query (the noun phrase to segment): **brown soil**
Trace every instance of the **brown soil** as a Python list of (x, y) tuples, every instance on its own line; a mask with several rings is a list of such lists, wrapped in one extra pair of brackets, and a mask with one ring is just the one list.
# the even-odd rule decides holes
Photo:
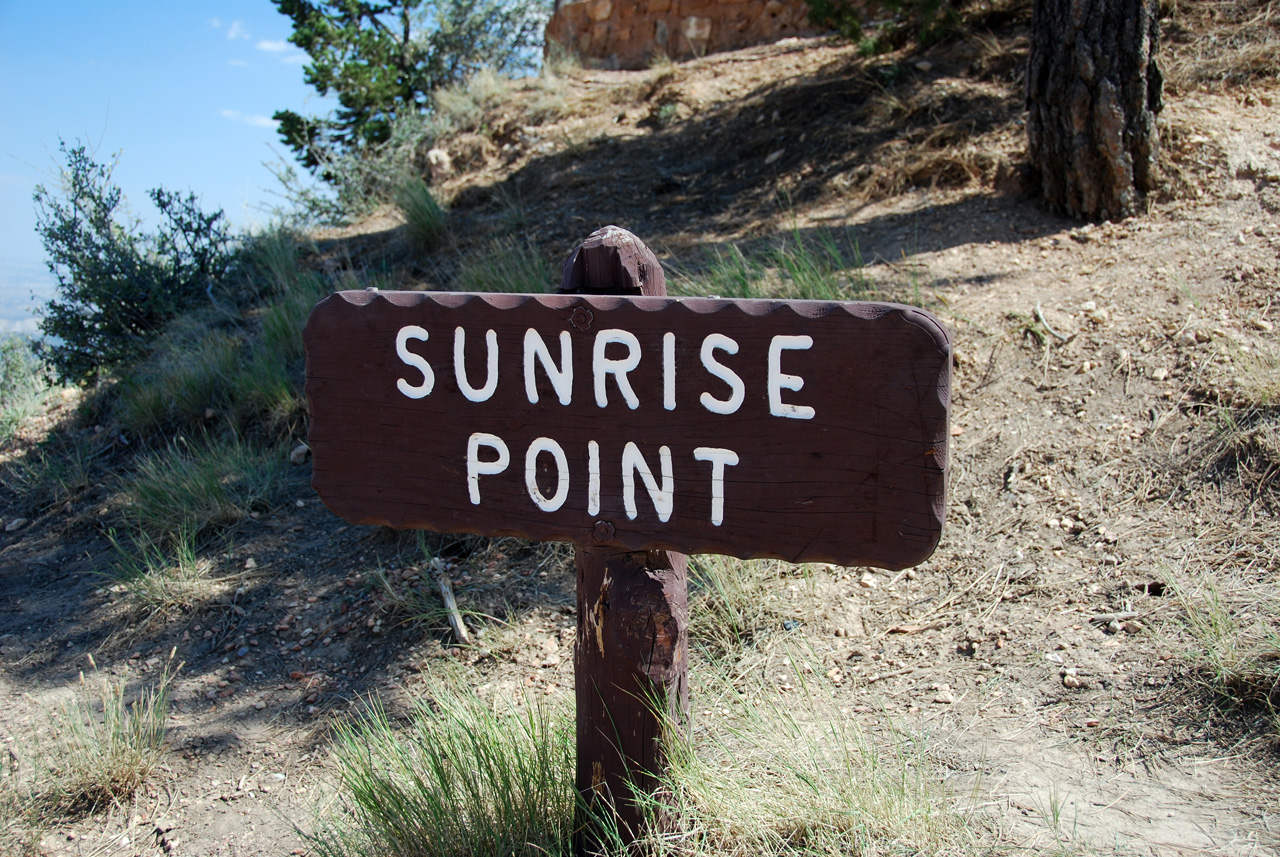
[[(1210, 575), (1223, 587), (1276, 584), (1280, 531), (1265, 446), (1234, 455), (1222, 439), (1223, 414), (1256, 397), (1258, 376), (1275, 387), (1274, 293), (1280, 281), (1280, 143), (1270, 82), (1171, 92), (1163, 120), (1168, 190), (1146, 215), (1116, 224), (1083, 225), (1054, 218), (1020, 195), (1022, 34), (1016, 21), (928, 54), (861, 60), (850, 46), (798, 40), (643, 72), (576, 72), (566, 79), (561, 116), (536, 126), (522, 122), (518, 102), (488, 124), (493, 133), (466, 173), (450, 179), (457, 257), (515, 229), (558, 258), (599, 225), (628, 227), (680, 271), (698, 267), (704, 247), (731, 241), (748, 250), (789, 235), (837, 228), (855, 240), (882, 296), (927, 305), (951, 328), (956, 352), (950, 502), (944, 540), (929, 563), (904, 574), (821, 568), (806, 588), (780, 578), (777, 593), (800, 624), (775, 636), (801, 635), (855, 716), (928, 735), (934, 759), (962, 790), (976, 789), (997, 841), (1035, 853), (1054, 844), (1045, 807), (1058, 806), (1078, 845), (1111, 854), (1279, 854), (1276, 728), (1264, 706), (1225, 706), (1205, 687), (1181, 627), (1188, 593)], [(234, 579), (217, 597), (190, 613), (143, 618), (99, 575), (112, 564), (108, 476), (0, 541), (0, 739), (9, 742), (89, 668), (149, 679), (175, 649), (185, 665), (175, 685), (171, 744), (161, 776), (129, 805), (49, 826), (34, 847), (48, 854), (286, 854), (304, 847), (293, 825), (308, 828), (330, 791), (327, 758), (332, 720), (376, 693), (395, 711), (433, 658), (468, 663), (480, 693), (572, 695), (572, 552), (510, 541), (438, 540), (464, 605), (508, 616), (471, 650), (454, 649), (448, 629), (410, 624), (389, 608), (378, 569), (399, 589), (426, 588), (413, 537), (343, 524), (321, 506), (296, 466), (290, 503), (232, 528), (217, 571)], [(448, 286), (454, 261), (409, 262), (389, 214), (323, 245), (337, 263), (391, 271), (405, 287)], [(22, 497), (2, 497), (3, 520), (27, 513)], [(68, 399), (51, 416), (71, 418)]]

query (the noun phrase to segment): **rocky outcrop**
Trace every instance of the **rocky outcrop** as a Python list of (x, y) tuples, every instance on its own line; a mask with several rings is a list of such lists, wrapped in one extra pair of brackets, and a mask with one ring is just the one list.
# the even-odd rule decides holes
[(822, 31), (808, 22), (808, 4), (803, 0), (629, 0), (579, 0), (562, 4), (547, 26), (547, 43), (549, 50), (555, 42), (590, 65), (627, 69), (644, 68), (659, 56), (682, 60), (800, 35), (812, 35)]

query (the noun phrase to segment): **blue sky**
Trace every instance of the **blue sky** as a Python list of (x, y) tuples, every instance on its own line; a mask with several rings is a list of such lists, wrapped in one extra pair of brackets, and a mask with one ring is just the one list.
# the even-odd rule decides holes
[(83, 141), (102, 161), (119, 152), (115, 177), (133, 213), (154, 224), (154, 211), (145, 192), (154, 187), (196, 192), (206, 210), (222, 208), (238, 228), (266, 222), (276, 183), (264, 162), (286, 158), (269, 116), (282, 107), (305, 113), (324, 113), (329, 105), (302, 82), (304, 54), (286, 41), (291, 27), (269, 0), (228, 0), (224, 2), (88, 2), (84, 0), (0, 0), (0, 207), (0, 329), (30, 326), (31, 292), (47, 298), (53, 286), (36, 233), (32, 194), (36, 185), (57, 186), (58, 140)]

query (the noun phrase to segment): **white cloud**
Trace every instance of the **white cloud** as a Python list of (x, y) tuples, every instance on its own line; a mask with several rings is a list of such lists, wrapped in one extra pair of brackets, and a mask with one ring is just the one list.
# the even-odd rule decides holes
[(274, 53), (281, 53), (290, 50), (290, 44), (284, 40), (259, 40), (255, 46), (259, 50)]
[(239, 59), (231, 59), (227, 61), (229, 65), (237, 67), (247, 67), (250, 65), (247, 61)]
[(221, 22), (219, 18), (215, 17), (208, 20), (210, 24), (213, 28), (221, 28)]
[(250, 35), (244, 28), (241, 20), (234, 20), (228, 29), (227, 36), (228, 39), (249, 39)]
[(274, 129), (277, 125), (277, 121), (267, 116), (256, 114), (245, 114), (233, 109), (224, 109), (220, 111), (220, 115), (229, 120), (243, 123), (255, 127), (270, 128)]
[(282, 58), (281, 61), (283, 64), (290, 65), (301, 64), (306, 62), (308, 57), (304, 52), (299, 51)]

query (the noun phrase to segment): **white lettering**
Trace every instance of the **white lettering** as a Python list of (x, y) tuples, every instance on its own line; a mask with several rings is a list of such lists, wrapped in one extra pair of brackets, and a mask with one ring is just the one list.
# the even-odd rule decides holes
[(404, 378), (397, 379), (397, 387), (401, 393), (412, 399), (419, 399), (431, 394), (434, 384), (434, 371), (423, 357), (408, 350), (409, 340), (427, 341), (429, 333), (420, 326), (410, 325), (399, 329), (396, 339), (396, 354), (406, 364), (419, 370), (423, 376), (422, 384), (412, 385)]
[[(614, 374), (619, 389), (627, 403), (628, 407), (633, 410), (639, 408), (639, 399), (631, 387), (627, 373), (636, 368), (641, 358), (641, 350), (638, 338), (631, 332), (618, 329), (601, 330), (595, 339), (593, 355), (594, 387), (597, 405), (602, 408), (607, 407), (607, 398), (605, 382), (608, 374)], [(605, 353), (606, 346), (611, 343), (626, 344), (629, 353), (627, 357), (620, 359), (606, 358)]]
[(804, 381), (802, 377), (781, 373), (781, 351), (786, 350), (807, 350), (813, 346), (813, 337), (806, 335), (791, 336), (777, 335), (772, 338), (768, 353), (768, 367), (767, 388), (771, 415), (794, 419), (813, 419), (816, 411), (810, 406), (788, 404), (781, 402), (781, 389), (799, 391), (804, 387)]
[(486, 382), (482, 388), (475, 388), (468, 381), (464, 360), (465, 348), (465, 329), (460, 326), (455, 329), (454, 352), (454, 361), (455, 375), (459, 389), (468, 400), (477, 403), (487, 401), (494, 393), (498, 380), (498, 351), (496, 333), (491, 329), (486, 332), (487, 360), (487, 371)]
[(593, 440), (588, 442), (588, 514), (592, 516), (597, 515), (600, 510), (600, 454), (598, 442)]
[(635, 496), (635, 473), (639, 474), (650, 496), (660, 521), (667, 522), (672, 514), (674, 502), (674, 486), (671, 449), (662, 445), (659, 450), (662, 484), (660, 489), (647, 463), (636, 444), (629, 441), (624, 448), (622, 459), (622, 471), (624, 494), (624, 505), (628, 518), (634, 520), (638, 515)]
[(675, 390), (675, 350), (676, 338), (674, 333), (666, 332), (663, 338), (663, 359), (664, 409), (670, 411), (676, 409)]
[(714, 350), (721, 350), (731, 355), (738, 353), (739, 347), (735, 340), (722, 334), (712, 333), (704, 339), (701, 349), (701, 359), (704, 366), (710, 374), (724, 381), (729, 385), (731, 392), (727, 400), (718, 400), (707, 392), (701, 393), (700, 402), (708, 411), (718, 414), (732, 414), (740, 408), (745, 398), (745, 384), (737, 373), (717, 361), (714, 354)]
[(559, 336), (561, 354), (560, 367), (554, 364), (549, 348), (538, 331), (528, 328), (524, 338), (524, 378), (527, 397), (530, 403), (536, 404), (539, 400), (535, 379), (535, 358), (541, 362), (561, 404), (566, 406), (571, 403), (573, 373), (572, 362), (571, 339), (569, 331), (562, 331)]
[[(530, 497), (543, 512), (554, 512), (564, 504), (569, 488), (569, 473), (567, 457), (559, 443), (546, 437), (539, 437), (529, 445), (525, 458), (525, 468), (526, 484)], [(542, 494), (537, 481), (537, 456), (544, 451), (550, 453), (557, 464), (557, 485), (554, 495), (549, 499)]]
[(733, 466), (739, 464), (739, 457), (734, 451), (720, 448), (700, 447), (694, 449), (694, 458), (699, 461), (703, 461), (712, 463), (711, 488), (712, 503), (711, 508), (711, 523), (715, 526), (719, 526), (723, 523), (724, 513), (724, 475), (726, 466)]
[[(469, 497), (472, 504), (480, 505), (480, 496), (478, 479), (479, 475), (493, 475), (503, 472), (510, 463), (510, 455), (507, 445), (494, 434), (476, 432), (469, 437), (467, 449), (467, 474)], [(495, 461), (486, 461), (479, 460), (479, 449), (483, 446), (493, 450), (499, 455)]]

